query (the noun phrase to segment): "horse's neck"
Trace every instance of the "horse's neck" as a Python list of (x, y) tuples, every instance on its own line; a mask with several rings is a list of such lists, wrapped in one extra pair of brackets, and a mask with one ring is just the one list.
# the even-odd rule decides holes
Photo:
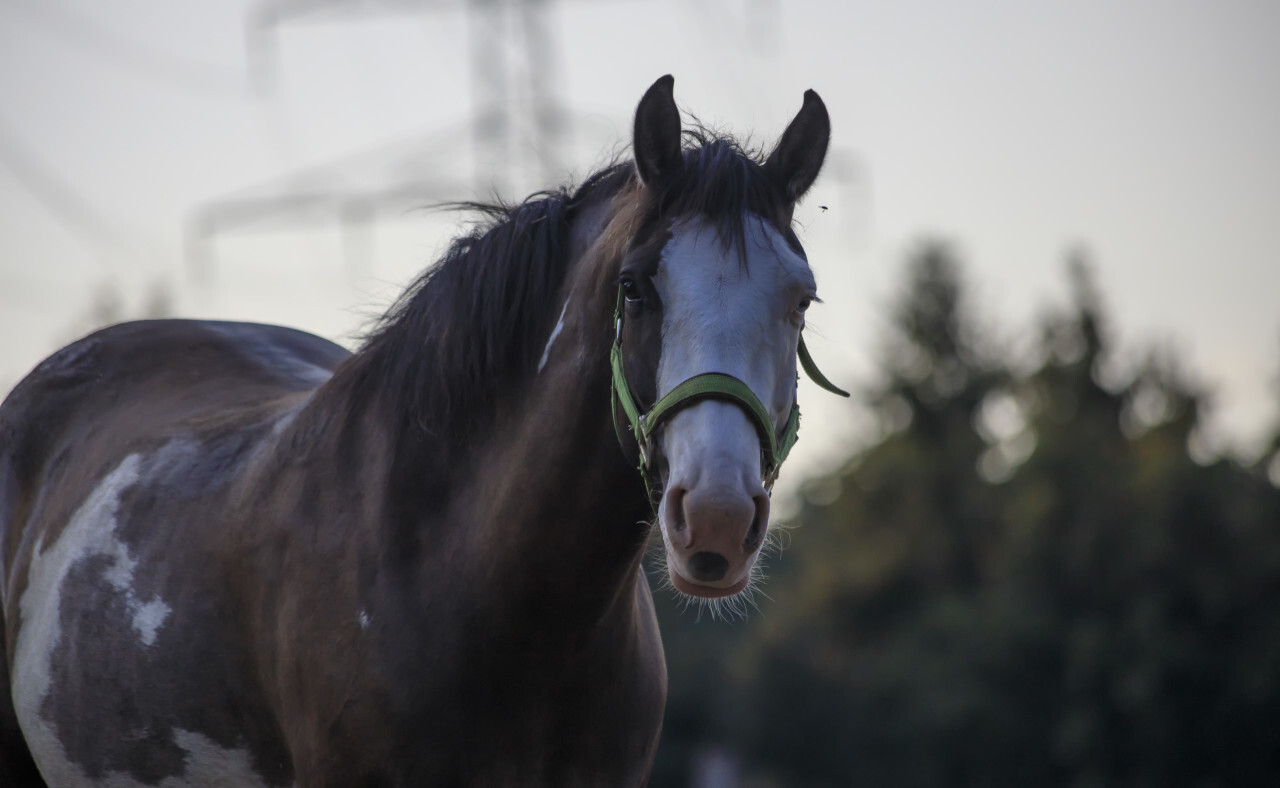
[(604, 598), (633, 582), (647, 532), (648, 507), (640, 478), (621, 453), (610, 420), (610, 383), (607, 341), (587, 342), (572, 326), (559, 336), (547, 363), (517, 400), (504, 403), (505, 412), (470, 465), (471, 477), (459, 502), (458, 524), (473, 531), (475, 548), (485, 551), (487, 561), (499, 562), (509, 583), (549, 594), (594, 594)]
[[(363, 551), (401, 562), (408, 554), (429, 588), (432, 578), (458, 567), (482, 567), (493, 597), (517, 600), (534, 595), (546, 599), (587, 596), (602, 601), (631, 593), (648, 531), (649, 510), (638, 473), (623, 458), (610, 424), (609, 338), (581, 314), (567, 314), (550, 349), (547, 363), (525, 384), (500, 394), (497, 419), (462, 445), (419, 428), (413, 415), (394, 412), (371, 399), (367, 412), (352, 415), (346, 430), (368, 460), (357, 483), (363, 491), (386, 490), (381, 526), (371, 531), (383, 542)], [(575, 303), (569, 310), (589, 315), (608, 305)], [(386, 441), (384, 456), (373, 458), (371, 444)]]
[(608, 357), (602, 357), (594, 370), (558, 370), (545, 381), (535, 381), (526, 400), (495, 434), (490, 454), (476, 466), (471, 491), (484, 514), (475, 521), (484, 547), (506, 556), (524, 571), (542, 575), (528, 580), (547, 587), (561, 581), (574, 589), (621, 581), (620, 571), (634, 567), (647, 533), (648, 508), (637, 472), (625, 462), (610, 425)]

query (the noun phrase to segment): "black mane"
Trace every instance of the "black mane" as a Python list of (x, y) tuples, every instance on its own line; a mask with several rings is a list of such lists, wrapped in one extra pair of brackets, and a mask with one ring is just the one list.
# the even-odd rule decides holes
[(749, 212), (775, 222), (784, 215), (787, 205), (782, 184), (777, 183), (764, 168), (762, 153), (745, 147), (731, 137), (716, 133), (695, 122), (693, 127), (684, 129), (683, 167), (663, 182), (653, 185), (653, 207), (658, 218), (700, 214), (717, 227), (726, 248), (733, 246), (745, 254), (743, 216)]
[(743, 214), (747, 211), (771, 218), (780, 215), (784, 200), (780, 186), (770, 179), (757, 153), (745, 151), (735, 140), (700, 128), (686, 132), (683, 169), (663, 182), (639, 191), (632, 161), (617, 162), (593, 174), (580, 187), (536, 194), (518, 204), (465, 203), (457, 206), (475, 212), (484, 220), (470, 233), (454, 240), (446, 253), (405, 291), (373, 328), (359, 354), (363, 371), (360, 389), (380, 391), (391, 397), (387, 404), (406, 416), (408, 428), (422, 429), (447, 443), (466, 438), (491, 417), (497, 394), (516, 390), (530, 375), (556, 317), (557, 297), (569, 267), (569, 229), (578, 209), (632, 190), (643, 203), (645, 227), (668, 217), (700, 213), (718, 227), (726, 245), (743, 240)]

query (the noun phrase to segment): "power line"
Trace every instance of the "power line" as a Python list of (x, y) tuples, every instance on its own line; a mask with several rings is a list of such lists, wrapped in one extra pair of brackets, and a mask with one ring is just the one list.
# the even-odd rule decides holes
[[(287, 23), (310, 19), (348, 19), (372, 15), (449, 10), (465, 12), (470, 32), (470, 56), (473, 115), (471, 131), (477, 195), (489, 192), (506, 193), (512, 184), (517, 155), (513, 147), (518, 132), (531, 139), (533, 149), (538, 152), (542, 183), (561, 178), (561, 155), (567, 144), (568, 126), (565, 104), (558, 96), (564, 81), (556, 78), (560, 54), (556, 26), (549, 21), (551, 3), (544, 0), (285, 0), (263, 0), (248, 13), (246, 27), (248, 57), (255, 82), (266, 87), (274, 76), (277, 32)], [(518, 65), (523, 65), (530, 78), (525, 85), (512, 79)], [(513, 58), (523, 55), (524, 63), (513, 66)]]
[[(533, 140), (544, 182), (558, 180), (569, 117), (557, 92), (562, 81), (554, 78), (559, 53), (555, 26), (547, 21), (549, 3), (544, 0), (473, 0), (467, 4), (439, 0), (263, 0), (247, 14), (246, 31), (250, 72), (259, 84), (270, 84), (275, 70), (277, 36), (282, 25), (302, 19), (329, 18), (348, 19), (362, 15), (449, 9), (465, 11), (470, 29), (470, 57), (473, 114), (469, 122), (476, 194), (511, 195), (518, 155), (512, 143), (518, 133)], [(369, 237), (370, 226), (381, 214), (412, 199), (441, 200), (462, 190), (435, 172), (400, 172), (370, 188), (351, 188), (333, 175), (349, 167), (330, 165), (287, 176), (262, 187), (201, 204), (190, 213), (186, 233), (187, 265), (198, 280), (209, 281), (216, 260), (213, 242), (219, 234), (268, 220), (285, 218), (338, 223), (343, 232), (348, 264), (356, 268), (367, 255), (359, 239)], [(455, 150), (467, 135), (437, 134), (438, 144), (421, 145), (425, 151)], [(517, 83), (512, 76), (521, 64), (529, 74), (528, 84)], [(384, 159), (381, 153), (375, 150), (361, 161)], [(515, 55), (523, 55), (524, 63), (512, 64)], [(528, 101), (515, 100), (521, 91)]]
[(237, 73), (220, 66), (191, 59), (153, 47), (122, 35), (76, 14), (50, 0), (27, 2), (20, 1), (7, 4), (7, 8), (16, 10), (25, 15), (28, 21), (86, 53), (154, 83), (185, 92), (220, 99), (241, 97), (247, 94), (248, 79), (244, 73)]
[(37, 155), (21, 143), (9, 130), (4, 121), (0, 118), (0, 165), (7, 169), (24, 189), (34, 198), (107, 269), (108, 274), (115, 276), (111, 264), (102, 252), (104, 247), (113, 248), (119, 253), (130, 247), (120, 235), (110, 228), (109, 224), (86, 198), (53, 172)]

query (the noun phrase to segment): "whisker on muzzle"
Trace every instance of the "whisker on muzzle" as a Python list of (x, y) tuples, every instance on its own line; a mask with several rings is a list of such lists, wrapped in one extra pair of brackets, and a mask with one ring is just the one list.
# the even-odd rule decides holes
[(748, 620), (753, 609), (756, 613), (762, 613), (758, 600), (759, 597), (772, 601), (771, 597), (761, 588), (768, 578), (765, 565), (766, 558), (778, 556), (790, 545), (790, 531), (794, 526), (774, 522), (767, 525), (764, 542), (749, 571), (748, 582), (742, 590), (733, 595), (715, 598), (705, 598), (685, 593), (675, 586), (671, 578), (672, 569), (665, 542), (660, 538), (651, 541), (647, 549), (646, 569), (653, 580), (653, 590), (658, 593), (670, 592), (674, 595), (682, 614), (692, 608), (696, 609), (695, 622), (699, 622), (704, 614), (716, 621), (736, 622)]

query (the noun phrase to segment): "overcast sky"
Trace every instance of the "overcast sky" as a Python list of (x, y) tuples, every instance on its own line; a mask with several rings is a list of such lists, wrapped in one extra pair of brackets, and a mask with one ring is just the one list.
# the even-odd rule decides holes
[[(558, 157), (580, 177), (626, 145), (634, 103), (656, 76), (675, 74), (677, 102), (703, 119), (765, 144), (774, 139), (799, 107), (804, 88), (818, 89), (833, 115), (835, 157), (799, 218), (826, 303), (812, 312), (813, 352), (832, 376), (854, 385), (869, 383), (889, 298), (911, 244), (925, 234), (953, 242), (973, 276), (977, 311), (1016, 338), (1048, 304), (1065, 302), (1063, 263), (1067, 248), (1081, 244), (1093, 257), (1120, 341), (1129, 349), (1167, 341), (1217, 393), (1214, 421), (1218, 438), (1244, 444), (1275, 418), (1280, 350), (1280, 8), (1276, 2), (772, 2), (768, 0), (669, 2), (561, 0), (545, 4), (556, 55), (528, 74), (518, 29), (484, 32), (512, 75), (516, 100), (527, 101), (531, 84), (549, 85), (568, 110), (571, 134)], [(216, 264), (216, 276), (197, 287), (186, 269), (185, 229), (193, 211), (217, 197), (275, 194), (292, 173), (309, 173), (304, 185), (366, 189), (400, 179), (432, 180), (445, 197), (471, 197), (472, 40), (477, 37), (461, 2), (368, 2), (391, 12), (317, 15), (283, 21), (266, 40), (274, 49), (246, 48), (246, 19), (263, 3), (156, 0), (5, 0), (0, 3), (0, 383), (5, 390), (41, 357), (85, 329), (94, 299), (113, 287), (135, 314), (156, 287), (171, 289), (179, 314), (291, 323), (345, 341), (442, 248), (450, 221), (410, 207), (388, 211), (366, 233), (343, 236), (329, 221), (279, 222), (215, 236), (201, 247)], [(811, 466), (840, 452), (857, 420), (813, 387), (802, 390), (807, 430), (797, 452)], [(532, 139), (516, 135), (517, 189), (542, 187)], [(255, 72), (245, 56), (275, 52)]]

